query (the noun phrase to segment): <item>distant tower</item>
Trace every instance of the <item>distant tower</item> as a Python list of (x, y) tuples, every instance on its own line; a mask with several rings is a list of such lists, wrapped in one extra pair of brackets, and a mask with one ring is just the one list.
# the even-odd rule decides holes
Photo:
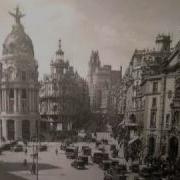
[(99, 52), (97, 51), (92, 51), (90, 58), (89, 64), (88, 77), (88, 81), (91, 82), (93, 81), (93, 76), (96, 71), (96, 70), (100, 68), (101, 64), (99, 56)]
[(101, 65), (100, 59), (99, 56), (99, 52), (97, 51), (92, 51), (90, 58), (89, 64), (88, 75), (87, 80), (88, 78), (88, 84), (90, 99), (90, 104), (92, 108), (94, 101), (93, 103), (94, 99), (94, 78), (96, 73), (99, 69)]
[(170, 35), (158, 34), (156, 38), (156, 43), (158, 52), (159, 51), (170, 51), (170, 46), (172, 41)]
[(51, 73), (54, 79), (58, 79), (61, 78), (62, 74), (63, 76), (64, 70), (66, 67), (67, 63), (65, 63), (64, 58), (64, 53), (61, 46), (61, 40), (59, 40), (58, 48), (55, 54), (55, 56), (51, 62), (50, 66), (51, 70)]

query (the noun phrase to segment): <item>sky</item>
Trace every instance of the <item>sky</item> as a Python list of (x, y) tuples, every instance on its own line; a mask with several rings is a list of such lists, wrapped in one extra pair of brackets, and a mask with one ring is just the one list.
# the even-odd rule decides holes
[(13, 11), (16, 6), (19, 5), (22, 12), (27, 15), (21, 20), (25, 28), (26, 33), (30, 36), (33, 42), (35, 53), (35, 57), (38, 61), (40, 78), (42, 78), (43, 74), (50, 72), (50, 62), (57, 48), (59, 39), (62, 39), (62, 47), (65, 53), (65, 59), (69, 60), (70, 64), (74, 66), (74, 69), (78, 71), (81, 76), (86, 77), (88, 70), (88, 63), (92, 50), (98, 50), (102, 64), (111, 64), (113, 69), (118, 70), (122, 66), (124, 72), (127, 67), (135, 49), (152, 49), (155, 45), (155, 38), (158, 33), (170, 33), (175, 45), (180, 39), (180, 0), (0, 0), (0, 54), (2, 51), (2, 45), (6, 36), (11, 30), (14, 20), (8, 13), (9, 11)]

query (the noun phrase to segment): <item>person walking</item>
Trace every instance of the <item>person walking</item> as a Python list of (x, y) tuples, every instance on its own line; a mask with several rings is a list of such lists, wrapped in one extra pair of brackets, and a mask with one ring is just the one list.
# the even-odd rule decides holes
[(31, 169), (31, 174), (35, 175), (36, 173), (36, 165), (37, 164), (33, 163)]
[(27, 165), (27, 159), (25, 158), (23, 162), (23, 166), (26, 167)]
[(55, 151), (56, 155), (58, 155), (58, 151), (57, 147)]

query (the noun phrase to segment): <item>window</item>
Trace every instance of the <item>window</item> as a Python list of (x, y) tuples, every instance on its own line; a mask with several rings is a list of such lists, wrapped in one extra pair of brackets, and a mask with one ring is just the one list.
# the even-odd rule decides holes
[(153, 93), (157, 93), (158, 91), (158, 82), (153, 82), (153, 91), (152, 89)]
[(12, 89), (10, 89), (9, 94), (9, 98), (12, 99), (14, 98), (14, 90)]
[(27, 98), (27, 96), (26, 89), (22, 89), (22, 97), (20, 98), (25, 99)]
[(22, 113), (26, 113), (27, 111), (27, 109), (26, 100), (22, 100), (21, 103), (21, 111)]
[(9, 112), (12, 113), (14, 112), (14, 89), (10, 89), (9, 92)]
[(152, 110), (151, 112), (150, 121), (150, 128), (156, 128), (156, 111)]
[(152, 100), (152, 108), (156, 108), (157, 106), (157, 100), (158, 99), (154, 98)]
[(166, 128), (169, 128), (170, 122), (170, 114), (166, 114), (166, 123), (165, 121), (166, 125), (165, 123)]
[(24, 71), (22, 71), (22, 80), (25, 81), (26, 79), (26, 72)]

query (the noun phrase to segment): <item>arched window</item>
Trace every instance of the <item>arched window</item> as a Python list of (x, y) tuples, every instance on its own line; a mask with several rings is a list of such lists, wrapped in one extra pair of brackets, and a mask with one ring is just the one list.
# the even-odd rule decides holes
[(14, 120), (7, 120), (7, 139), (10, 140), (14, 140), (15, 136), (15, 127)]

